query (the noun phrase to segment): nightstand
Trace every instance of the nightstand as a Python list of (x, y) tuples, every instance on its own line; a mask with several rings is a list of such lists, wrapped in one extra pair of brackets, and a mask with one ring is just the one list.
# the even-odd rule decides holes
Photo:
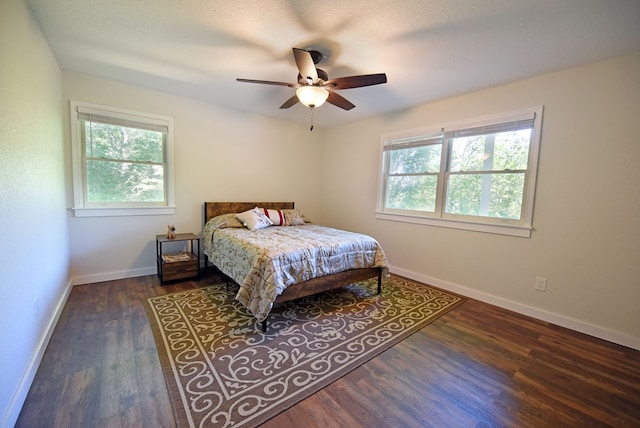
[[(200, 274), (200, 238), (196, 235), (192, 233), (178, 233), (174, 239), (167, 238), (166, 235), (156, 235), (156, 247), (157, 273), (162, 285), (167, 281), (184, 279), (199, 278)], [(187, 250), (177, 253), (165, 253), (163, 246), (165, 243), (188, 241)]]

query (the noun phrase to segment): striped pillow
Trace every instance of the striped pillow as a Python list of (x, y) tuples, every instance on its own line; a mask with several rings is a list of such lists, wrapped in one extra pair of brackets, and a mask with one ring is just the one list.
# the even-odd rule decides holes
[(264, 213), (266, 217), (268, 217), (271, 221), (274, 226), (278, 226), (285, 225), (285, 219), (283, 211), (274, 209), (260, 208)]

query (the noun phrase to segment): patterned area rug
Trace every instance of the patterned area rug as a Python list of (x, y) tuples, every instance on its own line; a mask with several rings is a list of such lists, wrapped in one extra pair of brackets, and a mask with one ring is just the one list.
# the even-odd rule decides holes
[(268, 319), (268, 332), (262, 333), (260, 324), (233, 299), (237, 286), (227, 291), (224, 284), (149, 298), (146, 307), (153, 330), (178, 427), (249, 427), (258, 425), (316, 392), (423, 327), (462, 302), (462, 298), (391, 274), (383, 283), (383, 295), (376, 295), (376, 279), (351, 284), (342, 288), (286, 303), (273, 309)]

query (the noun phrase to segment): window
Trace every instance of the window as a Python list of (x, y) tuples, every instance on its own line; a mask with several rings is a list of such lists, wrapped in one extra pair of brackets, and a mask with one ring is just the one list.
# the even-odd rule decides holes
[(71, 101), (71, 126), (74, 194), (74, 215), (78, 217), (91, 216), (173, 214), (172, 157), (172, 119), (167, 117)]
[(531, 109), (447, 124), (434, 129), (426, 129), (383, 135), (382, 140), (381, 173), (377, 218), (528, 237), (532, 228), (532, 218), (542, 115), (542, 108)]

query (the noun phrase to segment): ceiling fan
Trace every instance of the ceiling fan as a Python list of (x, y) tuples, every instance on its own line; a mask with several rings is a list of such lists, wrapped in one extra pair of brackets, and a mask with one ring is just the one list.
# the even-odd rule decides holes
[(237, 82), (253, 83), (284, 86), (296, 88), (296, 94), (282, 104), (279, 109), (288, 109), (299, 102), (312, 109), (321, 106), (325, 101), (345, 110), (351, 110), (355, 105), (334, 91), (338, 90), (362, 87), (386, 83), (387, 78), (385, 73), (352, 76), (329, 79), (325, 71), (315, 67), (323, 58), (323, 54), (316, 50), (308, 50), (293, 48), (293, 55), (299, 72), (296, 83), (291, 83), (237, 78)]

